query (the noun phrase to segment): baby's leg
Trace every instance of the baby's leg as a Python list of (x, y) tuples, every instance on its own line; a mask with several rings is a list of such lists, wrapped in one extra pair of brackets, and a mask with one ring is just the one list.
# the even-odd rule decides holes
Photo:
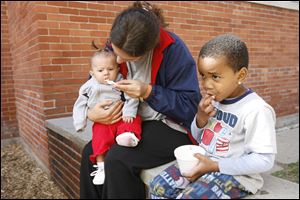
[(98, 154), (96, 157), (96, 161), (97, 163), (102, 162), (104, 162), (104, 154)]
[(123, 133), (117, 136), (116, 139), (117, 144), (119, 144), (121, 146), (131, 147), (135, 147), (138, 144), (139, 140), (135, 135), (134, 133), (130, 132), (127, 132)]
[(137, 146), (137, 145), (141, 138), (141, 118), (140, 116), (136, 116), (136, 118), (134, 118), (132, 123), (128, 123), (124, 122), (119, 125), (117, 130), (117, 134), (116, 141), (120, 146), (133, 147)]
[(97, 161), (97, 156), (105, 154), (115, 142), (115, 134), (112, 129), (114, 125), (110, 126), (99, 123), (94, 123), (92, 130), (93, 134), (92, 135), (92, 144), (93, 152), (90, 156), (90, 159), (92, 163), (96, 163)]
[(93, 166), (97, 169), (89, 175), (94, 176), (93, 183), (96, 185), (101, 185), (103, 184), (105, 179), (104, 166), (104, 155), (102, 154), (98, 154), (96, 157), (97, 165), (95, 165)]

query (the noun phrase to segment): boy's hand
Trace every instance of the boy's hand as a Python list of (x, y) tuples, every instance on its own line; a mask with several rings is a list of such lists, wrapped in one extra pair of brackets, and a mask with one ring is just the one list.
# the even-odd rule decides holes
[(216, 114), (217, 110), (212, 104), (213, 100), (214, 100), (214, 96), (213, 96), (206, 94), (205, 94), (201, 100), (198, 106), (198, 110), (196, 118), (197, 126), (201, 128), (205, 126), (207, 123), (209, 118), (214, 116)]
[(196, 180), (198, 178), (207, 173), (212, 172), (218, 172), (219, 170), (218, 163), (205, 156), (198, 153), (197, 153), (194, 155), (197, 159), (198, 157), (199, 162), (192, 170), (192, 171), (187, 173), (181, 174), (185, 177), (190, 181), (192, 182)]
[(132, 123), (133, 121), (133, 117), (123, 116), (122, 117), (123, 121), (126, 123)]

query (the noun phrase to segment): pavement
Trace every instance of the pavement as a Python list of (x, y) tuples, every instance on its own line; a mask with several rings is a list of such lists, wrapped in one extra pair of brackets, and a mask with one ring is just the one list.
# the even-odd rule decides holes
[(299, 161), (299, 123), (281, 127), (276, 129), (277, 153), (274, 166), (271, 170), (267, 172), (262, 174), (265, 182), (263, 188), (257, 194), (248, 196), (247, 199), (299, 199), (299, 184), (283, 179), (270, 175), (274, 172), (283, 169), (281, 164), (285, 164), (294, 163)]

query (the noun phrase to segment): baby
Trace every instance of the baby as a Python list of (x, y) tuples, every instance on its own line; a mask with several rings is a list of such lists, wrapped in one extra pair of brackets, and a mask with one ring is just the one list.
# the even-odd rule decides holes
[[(113, 87), (114, 81), (118, 81), (122, 79), (122, 76), (119, 72), (119, 68), (117, 63), (115, 54), (107, 48), (106, 49), (102, 49), (95, 52), (91, 59), (91, 69), (90, 73), (91, 77), (84, 85), (82, 85), (79, 91), (79, 96), (74, 105), (73, 110), (74, 128), (75, 126), (76, 131), (82, 131), (86, 127), (87, 121), (87, 112), (89, 108), (93, 108), (96, 104), (104, 100), (111, 100), (114, 102), (124, 98), (124, 94)], [(105, 176), (104, 171), (104, 156), (109, 149), (116, 141), (118, 145), (129, 147), (135, 147), (141, 139), (141, 119), (139, 115), (137, 117), (138, 99), (126, 98), (122, 112), (123, 113), (122, 120), (119, 121), (113, 124), (103, 124), (96, 122), (93, 124), (92, 131), (92, 141), (93, 153), (90, 157), (90, 159), (93, 163), (97, 162), (97, 165), (93, 165), (98, 169), (90, 174), (94, 177), (93, 182), (96, 186), (104, 183)]]

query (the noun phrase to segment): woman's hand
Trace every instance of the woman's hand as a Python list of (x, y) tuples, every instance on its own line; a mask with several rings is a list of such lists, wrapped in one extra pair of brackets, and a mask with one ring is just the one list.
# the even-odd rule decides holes
[(217, 110), (213, 105), (212, 103), (214, 99), (214, 96), (213, 96), (206, 94), (205, 93), (201, 100), (198, 106), (198, 109), (196, 118), (197, 126), (201, 128), (205, 126), (207, 123), (209, 118), (214, 116), (216, 114)]
[(205, 156), (198, 153), (194, 155), (197, 159), (198, 157), (199, 162), (192, 170), (192, 171), (187, 173), (181, 174), (184, 176), (190, 181), (192, 182), (196, 180), (198, 178), (207, 173), (212, 172), (218, 172), (219, 170), (218, 163)]
[(116, 88), (124, 92), (129, 96), (133, 98), (141, 98), (145, 99), (150, 95), (152, 88), (152, 86), (141, 81), (137, 80), (123, 80), (116, 82), (115, 88)]
[[(117, 101), (113, 106), (112, 104), (114, 102), (110, 100), (105, 100), (97, 104), (92, 108), (88, 110), (88, 115), (87, 113), (88, 118), (92, 121), (97, 122), (104, 124), (112, 124), (118, 121), (122, 118), (122, 112), (123, 102), (121, 101)], [(110, 108), (109, 106), (111, 105), (112, 105)]]

